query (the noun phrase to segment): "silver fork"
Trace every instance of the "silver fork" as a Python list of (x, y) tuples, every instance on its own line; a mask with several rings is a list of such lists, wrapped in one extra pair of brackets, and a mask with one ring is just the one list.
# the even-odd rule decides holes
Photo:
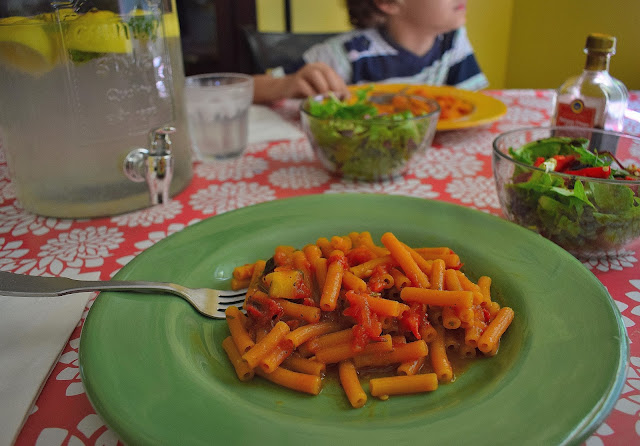
[(210, 318), (225, 319), (225, 311), (229, 306), (242, 304), (247, 290), (227, 291), (203, 288), (194, 289), (185, 287), (177, 284), (165, 282), (131, 281), (86, 281), (60, 277), (31, 276), (0, 271), (0, 294), (9, 296), (28, 297), (52, 297), (87, 291), (124, 291), (148, 293), (155, 292), (170, 293), (181, 297), (191, 304), (198, 312)]

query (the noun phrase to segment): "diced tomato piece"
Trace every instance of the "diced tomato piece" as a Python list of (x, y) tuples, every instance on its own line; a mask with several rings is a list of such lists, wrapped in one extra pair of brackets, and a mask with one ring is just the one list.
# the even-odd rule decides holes
[(387, 283), (385, 276), (388, 272), (388, 265), (377, 265), (374, 269), (372, 274), (369, 279), (367, 283), (369, 289), (373, 292), (378, 293), (382, 291), (386, 287)]
[(295, 282), (294, 289), (295, 287), (294, 299), (306, 299), (311, 297), (311, 290), (307, 285), (302, 278), (299, 280)]
[(353, 337), (352, 342), (352, 349), (355, 351), (361, 351), (369, 342), (369, 337), (366, 332), (366, 330), (363, 326), (359, 325), (354, 325), (352, 328)]
[(342, 265), (343, 269), (347, 269), (348, 268), (348, 264), (343, 252), (338, 250), (334, 250), (331, 254), (328, 259), (328, 263), (330, 264), (336, 262), (337, 262)]
[(254, 294), (248, 299), (246, 307), (248, 314), (255, 319), (258, 324), (279, 320), (284, 313), (282, 307), (272, 299), (258, 294)]
[[(382, 326), (377, 314), (373, 313), (370, 308), (365, 294), (350, 290), (344, 295), (350, 306), (343, 311), (344, 316), (350, 316), (356, 320), (356, 325), (362, 328), (354, 328), (354, 337), (354, 343), (353, 345), (355, 349), (360, 349), (370, 340), (381, 340)], [(362, 344), (366, 334), (366, 343)]]
[(346, 255), (346, 258), (349, 266), (359, 265), (375, 258), (376, 256), (370, 249), (364, 246), (351, 249)]
[(417, 303), (412, 303), (409, 310), (402, 313), (399, 319), (399, 329), (412, 333), (417, 340), (421, 339), (420, 330), (428, 324), (426, 309), (425, 305)]
[(297, 319), (287, 320), (286, 322), (290, 329), (290, 330), (294, 330), (300, 326), (301, 322), (301, 321)]
[(303, 299), (302, 303), (303, 305), (308, 306), (318, 307), (318, 305), (311, 297), (307, 297)]

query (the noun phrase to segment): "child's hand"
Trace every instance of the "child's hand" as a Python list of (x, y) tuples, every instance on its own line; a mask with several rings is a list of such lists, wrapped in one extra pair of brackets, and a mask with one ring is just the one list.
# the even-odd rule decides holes
[(329, 66), (320, 62), (307, 64), (295, 73), (290, 75), (286, 76), (287, 82), (285, 97), (294, 98), (306, 98), (306, 97), (329, 92), (333, 92), (340, 96), (348, 95), (347, 86), (340, 76)]
[(254, 75), (254, 93), (253, 102), (257, 104), (267, 104), (287, 98), (304, 98), (333, 91), (339, 97), (349, 97), (347, 86), (340, 76), (330, 67), (323, 63), (318, 62), (307, 64), (295, 73), (280, 77), (273, 77), (268, 74)]

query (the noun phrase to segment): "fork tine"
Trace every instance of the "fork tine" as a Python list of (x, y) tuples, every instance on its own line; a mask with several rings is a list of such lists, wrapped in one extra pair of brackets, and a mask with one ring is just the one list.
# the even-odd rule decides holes
[(242, 305), (240, 305), (244, 302), (232, 302), (228, 303), (224, 302), (218, 302), (217, 310), (218, 309), (225, 310), (229, 307), (233, 306), (237, 306), (238, 308), (242, 310)]
[(239, 307), (244, 314), (246, 312), (242, 309), (242, 305), (245, 300), (246, 294), (248, 290), (246, 288), (239, 290), (219, 290), (218, 295), (217, 304), (217, 308), (214, 317), (221, 318), (226, 318), (225, 310), (229, 307), (234, 305)]
[(219, 297), (218, 300), (220, 303), (228, 305), (235, 303), (244, 302), (245, 298), (244, 296), (229, 296), (227, 297)]
[(246, 287), (245, 289), (237, 290), (219, 290), (218, 292), (220, 297), (234, 296), (238, 296), (242, 295), (242, 296), (246, 295), (247, 291)]
[(212, 315), (214, 316), (209, 316), (218, 319), (226, 319), (226, 315), (223, 308), (222, 310), (218, 310)]
[[(233, 305), (234, 303), (218, 302), (218, 306), (216, 311), (215, 313), (215, 317), (218, 317), (224, 319), (226, 318), (226, 315), (225, 310), (229, 307)], [(246, 314), (246, 310), (243, 309), (242, 306), (238, 306), (239, 310), (243, 313)], [(238, 304), (238, 305), (242, 303), (242, 301), (238, 302), (235, 303)]]

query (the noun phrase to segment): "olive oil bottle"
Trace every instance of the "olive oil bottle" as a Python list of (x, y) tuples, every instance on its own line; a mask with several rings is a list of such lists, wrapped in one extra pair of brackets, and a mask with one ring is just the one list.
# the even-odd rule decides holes
[(616, 40), (613, 36), (598, 33), (594, 33), (587, 36), (584, 52), (587, 54), (585, 67), (582, 73), (572, 77), (565, 81), (556, 92), (552, 122), (553, 126), (572, 126), (603, 129), (622, 132), (625, 111), (627, 106), (628, 92), (624, 84), (610, 75), (609, 66), (611, 56), (615, 54)]

